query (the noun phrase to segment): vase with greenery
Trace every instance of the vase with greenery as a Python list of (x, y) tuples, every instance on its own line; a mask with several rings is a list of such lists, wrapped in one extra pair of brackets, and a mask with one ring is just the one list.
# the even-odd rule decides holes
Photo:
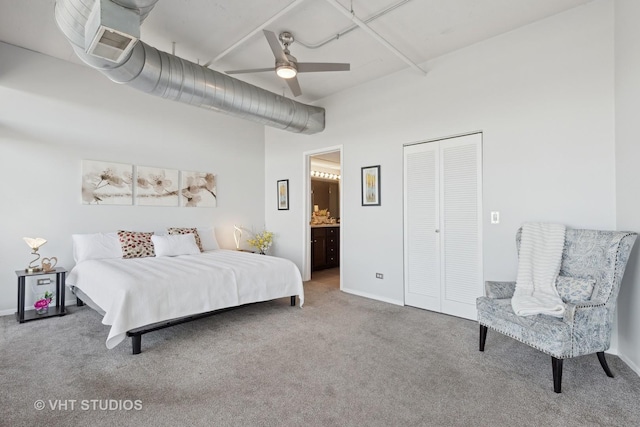
[(261, 232), (254, 234), (252, 238), (247, 240), (247, 243), (251, 246), (257, 249), (260, 254), (265, 255), (268, 250), (271, 246), (273, 242), (273, 233), (265, 230)]

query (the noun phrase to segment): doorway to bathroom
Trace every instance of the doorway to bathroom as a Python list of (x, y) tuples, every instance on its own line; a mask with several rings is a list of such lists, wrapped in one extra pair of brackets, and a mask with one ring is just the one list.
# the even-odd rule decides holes
[(308, 181), (306, 198), (305, 221), (306, 256), (305, 281), (313, 278), (314, 282), (319, 280), (332, 283), (337, 287), (341, 288), (340, 274), (342, 209), (341, 185), (342, 181), (342, 152), (341, 147), (333, 147), (313, 152), (305, 153), (305, 161)]

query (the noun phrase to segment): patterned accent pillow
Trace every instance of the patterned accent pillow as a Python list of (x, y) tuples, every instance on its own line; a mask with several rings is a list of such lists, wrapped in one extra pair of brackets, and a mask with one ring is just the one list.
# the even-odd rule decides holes
[(559, 275), (556, 280), (556, 288), (561, 299), (566, 303), (575, 303), (589, 301), (593, 292), (595, 284), (595, 280), (591, 279), (585, 279)]
[(197, 228), (182, 228), (174, 227), (172, 228), (168, 228), (167, 231), (169, 235), (186, 234), (194, 234), (196, 242), (197, 245), (201, 253), (202, 252), (203, 252), (202, 242), (198, 233)]
[(151, 238), (154, 233), (152, 232), (140, 232), (124, 231), (120, 230), (118, 233), (119, 240), (121, 245), (123, 258), (130, 258), (155, 257), (154, 247)]

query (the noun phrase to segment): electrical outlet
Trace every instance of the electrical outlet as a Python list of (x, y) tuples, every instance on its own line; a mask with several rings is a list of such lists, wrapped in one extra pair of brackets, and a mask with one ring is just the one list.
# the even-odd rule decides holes
[(37, 281), (37, 285), (47, 285), (51, 283), (51, 279), (47, 278), (45, 279), (38, 279)]
[(383, 274), (381, 273), (376, 273), (376, 278), (379, 279), (383, 279)]

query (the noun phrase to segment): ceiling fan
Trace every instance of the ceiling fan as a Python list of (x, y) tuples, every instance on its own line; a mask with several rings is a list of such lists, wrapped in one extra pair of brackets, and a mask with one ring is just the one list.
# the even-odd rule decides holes
[[(350, 64), (346, 63), (321, 63), (297, 62), (297, 59), (290, 54), (289, 47), (294, 41), (294, 36), (289, 32), (283, 32), (277, 37), (275, 33), (267, 30), (262, 30), (275, 57), (275, 67), (254, 69), (224, 71), (228, 74), (236, 74), (275, 71), (277, 75), (285, 80), (295, 97), (303, 94), (296, 76), (298, 73), (311, 72), (342, 71), (350, 71)], [(279, 39), (284, 48), (280, 47)]]

